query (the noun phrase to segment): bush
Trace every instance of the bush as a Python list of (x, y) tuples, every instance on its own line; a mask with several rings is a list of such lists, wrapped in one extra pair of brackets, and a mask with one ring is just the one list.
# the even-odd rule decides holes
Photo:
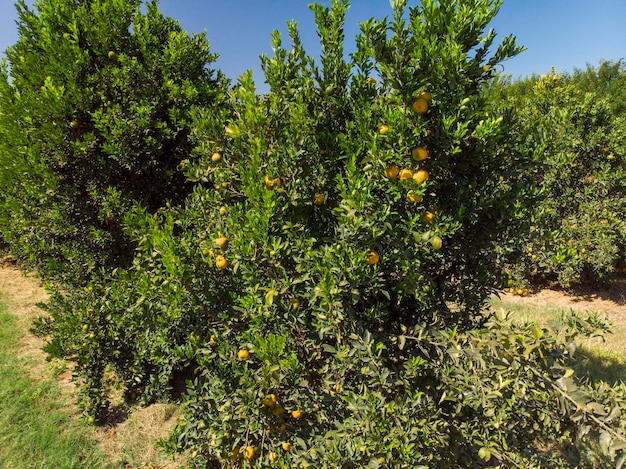
[[(138, 243), (132, 267), (112, 272), (109, 280), (51, 298), (49, 319), (40, 321), (39, 332), (51, 335), (47, 349), (55, 355), (76, 357), (84, 408), (97, 417), (106, 416), (108, 401), (104, 378), (108, 371), (118, 378), (127, 399), (147, 402), (183, 390), (186, 414), (167, 446), (174, 451), (188, 451), (192, 467), (476, 467), (498, 465), (530, 467), (541, 458), (533, 443), (557, 443), (570, 438), (576, 426), (564, 416), (575, 406), (557, 380), (571, 380), (568, 345), (580, 327), (555, 335), (531, 325), (511, 326), (483, 315), (484, 303), (499, 282), (500, 262), (513, 248), (505, 238), (521, 227), (519, 200), (525, 189), (517, 167), (503, 156), (512, 154), (505, 121), (487, 110), (487, 101), (479, 91), (497, 64), (521, 51), (509, 36), (491, 53), (495, 33), (483, 31), (498, 9), (483, 0), (425, 2), (406, 11), (406, 1), (395, 1), (393, 21), (366, 21), (350, 61), (344, 61), (343, 23), (348, 2), (335, 0), (330, 8), (312, 5), (322, 48), (321, 65), (305, 54), (294, 22), (287, 27), (293, 47), (284, 50), (278, 32), (273, 35), (274, 56), (261, 59), (270, 92), (259, 97), (247, 72), (230, 92), (231, 113), (198, 108), (194, 113), (195, 154), (181, 165), (195, 188), (183, 203), (150, 213), (139, 208), (126, 216), (127, 234)], [(592, 421), (595, 405), (581, 414)]]
[(42, 272), (45, 277), (80, 285), (100, 269), (129, 264), (135, 244), (123, 233), (122, 221), (125, 213), (136, 203), (153, 212), (167, 201), (180, 202), (191, 189), (177, 166), (188, 157), (193, 147), (190, 137), (190, 109), (195, 106), (207, 106), (220, 101), (221, 81), (207, 66), (214, 58), (204, 37), (187, 35), (176, 22), (160, 15), (155, 3), (146, 4), (146, 13), (140, 13), (140, 0), (100, 0), (78, 3), (66, 0), (40, 0), (31, 12), (23, 1), (17, 3), (19, 39), (6, 53), (8, 60), (2, 67), (0, 85), (0, 232), (14, 255)]
[[(624, 156), (626, 148), (625, 118), (622, 97), (626, 74), (621, 63), (611, 64), (604, 63), (596, 70), (591, 69), (568, 76), (554, 73), (505, 86), (504, 97), (493, 98), (491, 102), (507, 107), (518, 130), (516, 146), (534, 162), (527, 172), (530, 186), (535, 194), (535, 203), (525, 205), (529, 226), (529, 233), (520, 240), (519, 246), (525, 255), (515, 267), (513, 276), (539, 282), (547, 279), (556, 280), (565, 287), (576, 281), (608, 282), (617, 269), (620, 273), (626, 264), (624, 256), (626, 225), (626, 194)], [(500, 92), (504, 91), (494, 86)]]

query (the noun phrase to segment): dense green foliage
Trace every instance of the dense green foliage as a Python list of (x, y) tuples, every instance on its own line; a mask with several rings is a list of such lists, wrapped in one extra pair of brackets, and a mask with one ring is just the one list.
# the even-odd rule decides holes
[(520, 240), (519, 247), (524, 250), (525, 258), (512, 269), (512, 276), (518, 280), (524, 279), (528, 281), (558, 280), (564, 287), (575, 281), (607, 282), (626, 267), (626, 166), (626, 108), (624, 104), (626, 84), (626, 69), (623, 62), (604, 63), (597, 69), (590, 68), (567, 75), (549, 74), (512, 83), (500, 82), (493, 84), (488, 94), (496, 107), (505, 108), (511, 116), (511, 126), (517, 130), (515, 147), (533, 163), (524, 171), (535, 202), (524, 205), (529, 223), (528, 233)]
[(7, 50), (0, 77), (0, 232), (14, 254), (48, 276), (79, 285), (97, 270), (128, 264), (134, 245), (123, 232), (122, 221), (125, 213), (136, 203), (152, 211), (164, 205), (167, 200), (180, 201), (191, 189), (176, 166), (191, 152), (189, 111), (195, 105), (208, 106), (219, 97), (218, 84), (207, 64), (214, 60), (204, 36), (189, 37), (174, 20), (163, 17), (152, 2), (141, 14), (138, 0), (104, 0), (73, 2), (65, 0), (43, 0), (35, 2), (36, 10), (30, 11), (23, 1), (18, 2), (19, 41)]
[[(576, 336), (608, 330), (600, 319), (564, 318), (564, 326), (549, 330), (490, 317), (483, 312), (486, 300), (507, 277), (557, 274), (565, 283), (592, 266), (598, 276), (619, 263), (622, 184), (619, 179), (624, 143), (620, 101), (598, 97), (609, 89), (620, 93), (621, 66), (568, 79), (556, 75), (519, 83), (493, 82), (498, 64), (522, 51), (509, 36), (494, 47), (496, 32), (487, 29), (501, 2), (486, 0), (426, 0), (408, 9), (406, 0), (393, 1), (394, 18), (364, 22), (349, 60), (344, 54), (343, 24), (348, 1), (334, 0), (331, 8), (312, 4), (323, 54), (318, 62), (304, 51), (295, 22), (288, 25), (291, 48), (285, 48), (278, 32), (272, 36), (273, 56), (261, 58), (269, 93), (258, 95), (250, 72), (243, 75), (227, 94), (205, 65), (213, 58), (203, 37), (190, 38), (151, 4), (142, 15), (136, 2), (51, 0), (38, 3), (39, 17), (21, 6), (21, 41), (11, 49), (0, 91), (3, 131), (0, 221), (5, 241), (59, 284), (70, 274), (77, 279), (54, 293), (36, 330), (50, 339), (45, 349), (53, 356), (73, 358), (84, 411), (98, 419), (106, 417), (110, 403), (105, 377), (116, 380), (128, 402), (170, 399), (183, 392), (186, 414), (167, 447), (190, 454), (192, 467), (459, 467), (564, 465), (564, 454), (583, 447), (576, 435), (598, 443), (595, 465), (620, 457), (625, 423), (619, 414), (625, 390), (577, 384), (572, 377), (573, 343)], [(594, 240), (599, 261), (560, 262), (558, 242), (561, 238), (576, 240), (576, 250)], [(118, 14), (119, 45), (100, 22)], [(515, 265), (515, 254), (530, 248), (528, 259)], [(43, 53), (49, 61), (35, 68), (35, 57)], [(20, 189), (8, 188), (11, 178), (20, 180)], [(99, 267), (108, 267), (83, 283)]]

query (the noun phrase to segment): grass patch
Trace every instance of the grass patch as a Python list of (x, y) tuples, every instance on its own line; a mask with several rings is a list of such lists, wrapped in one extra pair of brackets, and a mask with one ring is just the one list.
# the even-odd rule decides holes
[(68, 408), (64, 406), (56, 383), (50, 379), (36, 380), (28, 375), (26, 363), (18, 358), (19, 344), (22, 334), (16, 324), (15, 318), (7, 312), (6, 306), (0, 302), (0, 444), (1, 450), (0, 469), (39, 469), (110, 468), (101, 451), (96, 448), (92, 430), (80, 419), (76, 418)]

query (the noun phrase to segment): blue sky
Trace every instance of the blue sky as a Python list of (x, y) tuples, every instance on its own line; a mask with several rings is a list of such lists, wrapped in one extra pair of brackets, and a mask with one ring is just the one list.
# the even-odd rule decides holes
[[(506, 72), (516, 77), (548, 72), (553, 65), (557, 71), (570, 71), (576, 68), (584, 68), (588, 62), (595, 66), (603, 59), (615, 61), (626, 57), (626, 29), (623, 22), (626, 17), (626, 0), (505, 0), (492, 25), (500, 37), (512, 34), (517, 37), (518, 44), (526, 46), (528, 50), (504, 64)], [(212, 51), (221, 55), (215, 66), (221, 68), (228, 77), (234, 80), (247, 69), (252, 69), (256, 82), (263, 88), (258, 56), (263, 52), (271, 56), (270, 35), (274, 28), (284, 32), (284, 44), (288, 45), (285, 24), (290, 19), (297, 19), (305, 47), (310, 54), (315, 55), (318, 48), (312, 13), (307, 6), (312, 0), (160, 0), (160, 8), (163, 13), (178, 20), (183, 28), (191, 33), (206, 30)], [(360, 22), (373, 17), (380, 18), (392, 14), (388, 0), (352, 0), (345, 27), (347, 47), (351, 48)], [(0, 53), (16, 41), (17, 35), (15, 23), (16, 13), (13, 0), (0, 0)], [(329, 4), (330, 0), (323, 0), (319, 3)], [(412, 6), (418, 0), (408, 0)]]

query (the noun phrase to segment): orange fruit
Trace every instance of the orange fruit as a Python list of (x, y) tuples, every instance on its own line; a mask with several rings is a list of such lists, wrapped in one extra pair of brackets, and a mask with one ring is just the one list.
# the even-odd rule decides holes
[(421, 147), (417, 147), (412, 150), (412, 158), (416, 161), (422, 161), (428, 158), (428, 152), (425, 148)]
[(282, 184), (280, 178), (268, 179), (270, 178), (266, 175), (264, 178), (264, 182), (266, 186), (267, 189), (270, 190), (274, 188), (279, 189), (279, 192), (283, 191), (280, 189)]
[(403, 181), (412, 177), (413, 177), (413, 173), (408, 169), (402, 169), (399, 173), (400, 180)]
[(616, 158), (615, 157), (613, 154), (609, 154), (607, 157), (608, 160), (612, 160)]
[(429, 173), (425, 170), (420, 170), (415, 173), (414, 173), (413, 177), (414, 181), (418, 184), (421, 184), (429, 178)]
[(291, 412), (292, 417), (296, 419), (300, 419), (301, 418), (303, 414), (301, 410), (299, 409), (297, 409)]
[(438, 250), (440, 250), (442, 246), (442, 239), (438, 236), (433, 236), (430, 240), (431, 246), (432, 244), (433, 249)]
[(422, 201), (423, 200), (423, 196), (416, 193), (412, 190), (409, 190), (407, 194), (407, 198), (410, 202), (414, 203), (418, 203)]
[(228, 238), (224, 237), (220, 237), (215, 240), (215, 244), (221, 249), (226, 249), (228, 245)]
[(377, 83), (375, 78), (371, 77), (368, 77), (367, 79), (367, 83), (370, 84), (375, 84)]
[(399, 173), (399, 169), (397, 165), (391, 165), (385, 169), (385, 176), (389, 179), (393, 180), (397, 177)]
[(377, 264), (379, 261), (379, 256), (377, 252), (372, 250), (367, 254), (366, 261), (368, 264), (373, 265)]
[(250, 460), (254, 457), (255, 451), (255, 450), (254, 446), (247, 446), (244, 450), (244, 457), (246, 460)]
[(432, 100), (432, 96), (430, 92), (424, 91), (423, 91), (419, 93), (417, 97), (418, 98), (424, 99), (425, 101), (429, 102)]
[(227, 259), (223, 256), (221, 255), (217, 255), (215, 259), (216, 265), (219, 269), (223, 270), (227, 269), (229, 264)]
[(248, 350), (244, 349), (240, 349), (237, 355), (240, 360), (248, 360), (250, 356)]
[(116, 52), (111, 50), (111, 51), (108, 52), (108, 57), (110, 58), (114, 58), (116, 56)]
[(269, 458), (270, 462), (274, 462), (278, 459), (278, 455), (274, 452), (270, 452), (269, 454)]
[(378, 130), (381, 135), (385, 135), (389, 132), (389, 128), (387, 125), (383, 124), (381, 125), (380, 125)]
[(283, 415), (285, 413), (285, 409), (280, 405), (275, 405), (272, 410), (272, 414), (278, 417), (279, 416)]
[(218, 162), (220, 161), (222, 157), (220, 153), (216, 152), (212, 154), (211, 159), (214, 162)]
[(319, 206), (323, 204), (325, 199), (324, 195), (320, 193), (316, 193), (314, 196), (314, 204)]
[(225, 206), (221, 206), (219, 210), (219, 214), (222, 215), (224, 215), (227, 211), (226, 207)]
[(420, 218), (420, 222), (424, 224), (430, 224), (432, 223), (434, 219), (434, 215), (432, 212), (428, 211), (423, 214), (422, 214)]
[(428, 102), (426, 99), (419, 97), (413, 102), (412, 107), (413, 111), (418, 114), (422, 115), (426, 113), (428, 109)]
[(299, 300), (295, 299), (291, 301), (291, 305), (293, 310), (297, 310), (300, 304)]
[(292, 443), (288, 442), (283, 442), (281, 446), (284, 451), (290, 451), (292, 448)]

